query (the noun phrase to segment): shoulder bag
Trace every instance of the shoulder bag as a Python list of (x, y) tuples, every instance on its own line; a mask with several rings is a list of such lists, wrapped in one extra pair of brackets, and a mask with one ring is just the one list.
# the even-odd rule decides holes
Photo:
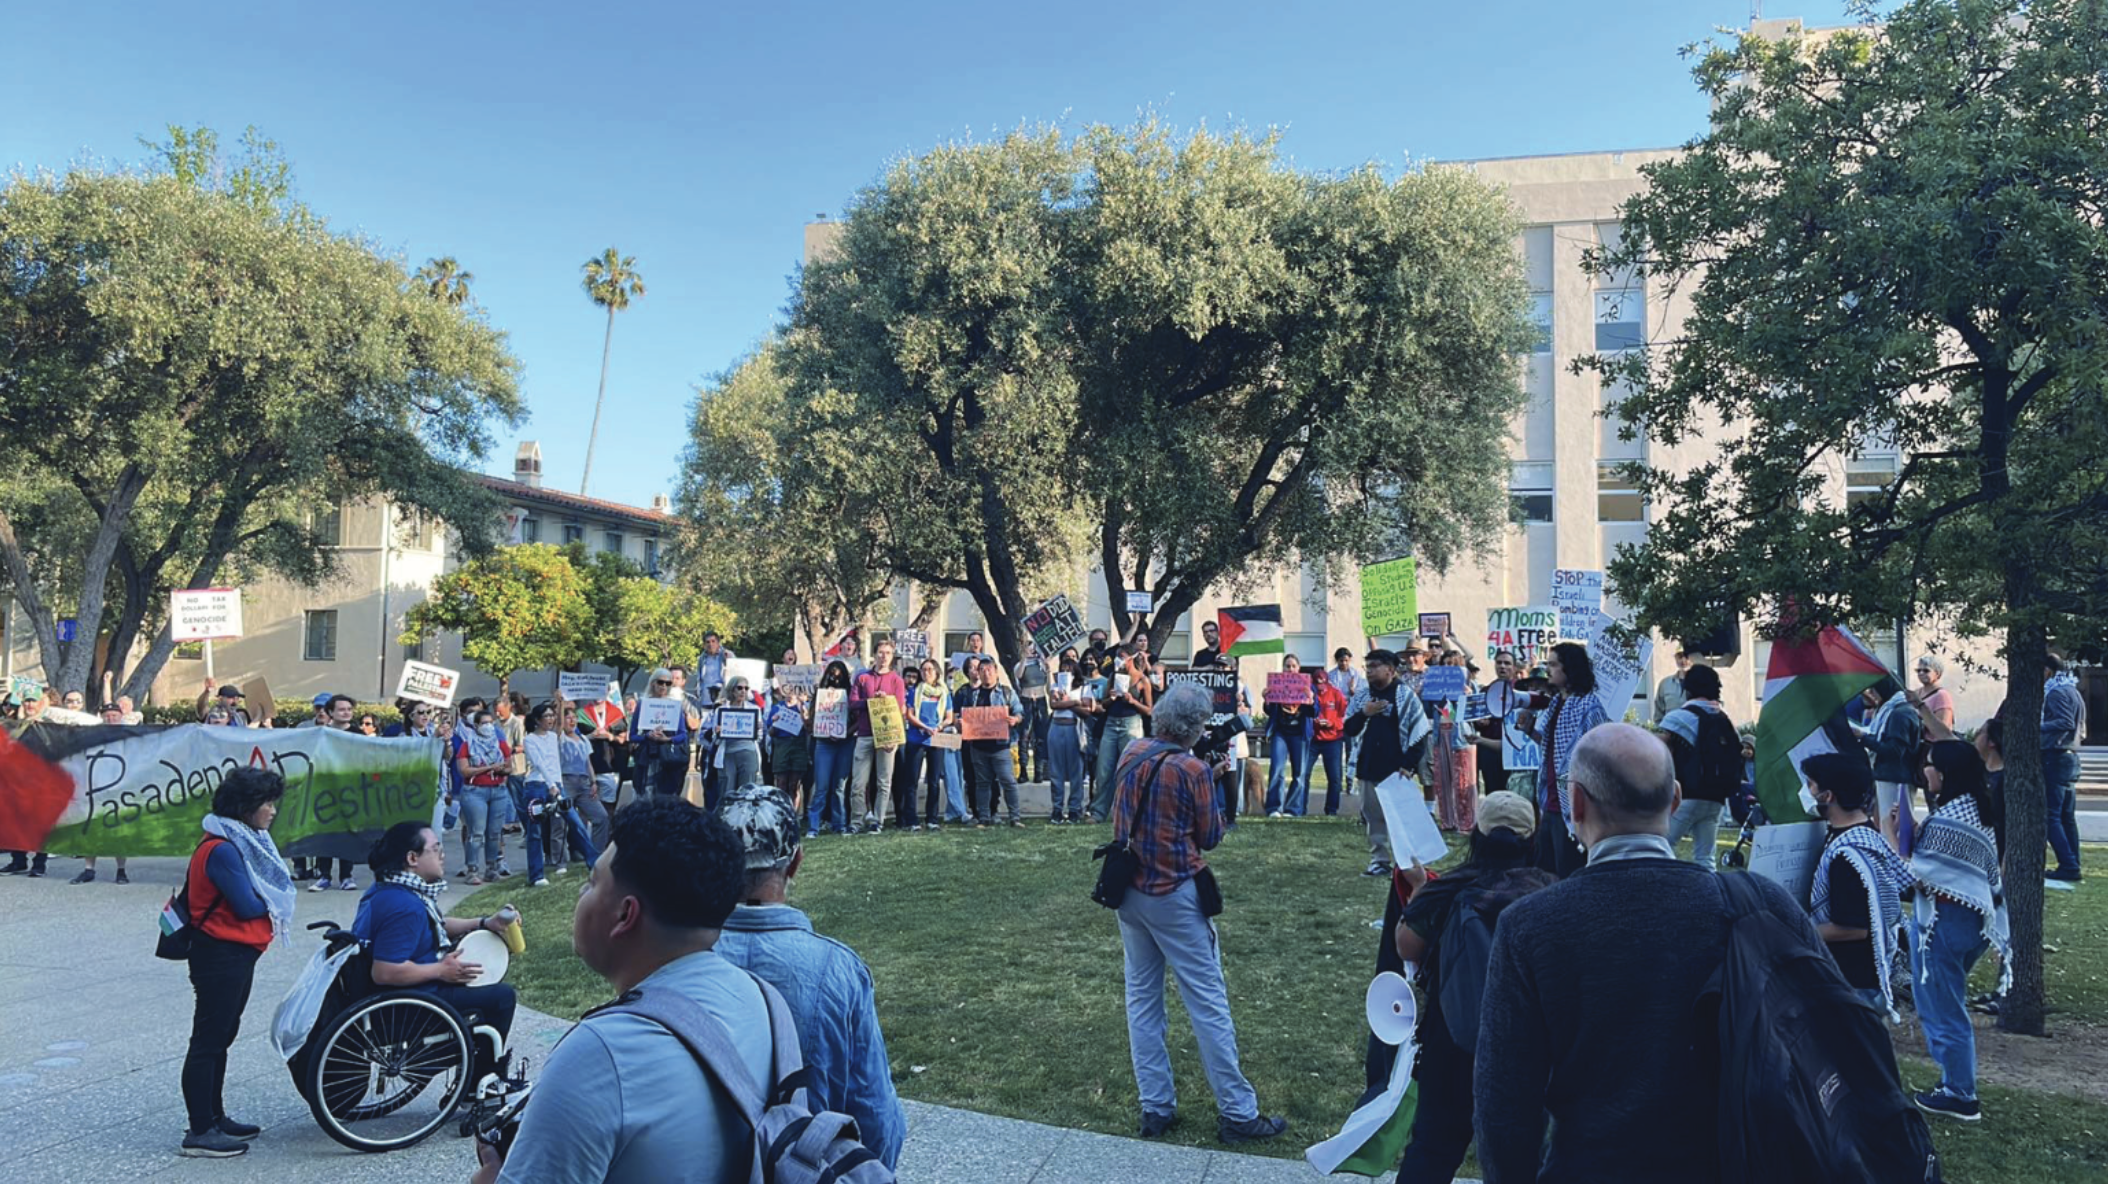
[(1145, 801), (1152, 792), (1167, 753), (1155, 759), (1131, 818), (1129, 831), (1093, 851), (1093, 859), (1102, 861), (1097, 881), (1091, 893), (1091, 899), (1107, 908), (1118, 910), (1140, 869), (1139, 855), (1133, 849), (1131, 838), (1141, 813), (1141, 801)]

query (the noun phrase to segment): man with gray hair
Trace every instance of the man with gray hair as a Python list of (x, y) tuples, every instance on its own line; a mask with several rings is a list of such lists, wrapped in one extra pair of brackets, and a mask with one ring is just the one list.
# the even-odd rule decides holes
[[(1665, 837), (1680, 799), (1670, 752), (1660, 739), (1640, 728), (1614, 722), (1597, 727), (1578, 740), (1568, 765), (1572, 829), (1588, 860), (1564, 881), (1519, 900), (1501, 914), (1490, 952), (1475, 1061), (1474, 1102), (1479, 1162), (1488, 1181), (1548, 1178), (1670, 1184), (1717, 1179), (1717, 1080), (1701, 1061), (1692, 1005), (1724, 958), (1731, 905), (1721, 877), (1675, 857)], [(1813, 951), (1825, 949), (1805, 913), (1786, 891), (1765, 878), (1750, 877), (1765, 908)]]
[(1219, 758), (1214, 770), (1191, 753), (1213, 711), (1213, 693), (1194, 683), (1171, 686), (1154, 704), (1154, 735), (1129, 743), (1119, 759), (1112, 797), (1114, 846), (1124, 841), (1137, 856), (1138, 868), (1117, 911), (1123, 948), (1128, 1033), (1141, 1106), (1140, 1133), (1145, 1139), (1163, 1134), (1176, 1120), (1176, 1096), (1166, 1039), (1165, 974), (1167, 964), (1176, 977), (1219, 1113), (1218, 1137), (1227, 1144), (1274, 1138), (1286, 1130), (1286, 1119), (1262, 1115), (1254, 1090), (1241, 1070), (1212, 918), (1221, 909), (1221, 898), (1201, 853), (1220, 844), (1224, 828), (1212, 781), (1228, 757)]
[(788, 886), (802, 864), (799, 814), (790, 799), (778, 788), (750, 783), (727, 792), (717, 811), (742, 842), (746, 855), (746, 885), (741, 903), (724, 924), (715, 949), (719, 954), (774, 986), (785, 997), (799, 1033), (813, 1107), (847, 1114), (855, 1120), (860, 1141), (891, 1169), (896, 1167), (905, 1136), (906, 1119), (893, 1085), (888, 1055), (876, 1014), (873, 977), (858, 955), (844, 944), (817, 934), (805, 913), (786, 902)]

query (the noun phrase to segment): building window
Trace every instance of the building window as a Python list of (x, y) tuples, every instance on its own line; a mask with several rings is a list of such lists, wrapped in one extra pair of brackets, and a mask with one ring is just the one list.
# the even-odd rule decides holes
[(659, 575), (659, 541), (654, 538), (646, 538), (644, 542), (644, 569), (648, 575), (655, 576)]
[[(935, 656), (941, 661), (947, 660), (950, 654), (969, 651), (968, 638), (974, 630), (967, 631), (946, 631), (943, 635), (944, 654)], [(984, 632), (983, 639), (985, 644), (986, 637)]]
[(1851, 458), (1845, 464), (1846, 504), (1849, 509), (1883, 496), (1894, 481), (1899, 468), (1897, 455), (1893, 453), (1870, 453)]
[(1552, 295), (1548, 292), (1533, 292), (1530, 297), (1530, 319), (1535, 331), (1530, 353), (1550, 353), (1552, 346)]
[(1595, 342), (1598, 351), (1609, 351), (1637, 348), (1644, 346), (1644, 319), (1645, 307), (1643, 290), (1638, 287), (1595, 292), (1596, 317)]
[(303, 659), (309, 661), (335, 661), (337, 652), (337, 610), (309, 610), (305, 613)]
[(540, 543), (541, 535), (541, 524), (538, 518), (530, 517), (524, 517), (521, 523), (521, 538), (523, 543), (530, 544)]
[(624, 554), (625, 541), (624, 534), (619, 531), (606, 531), (603, 537), (603, 550), (618, 556)]
[(413, 644), (405, 644), (401, 646), (401, 658), (406, 662), (426, 662), (425, 652), (426, 648), (424, 642), (421, 640)]
[(565, 524), (562, 529), (562, 542), (566, 545), (574, 543), (582, 543), (584, 529), (582, 525), (576, 524)]
[(1552, 466), (1551, 462), (1514, 462), (1511, 467), (1510, 495), (1519, 520), (1525, 523), (1543, 524), (1553, 522)]
[(322, 509), (312, 509), (308, 511), (307, 520), (308, 526), (325, 546), (341, 546), (343, 542), (342, 529), (342, 512), (340, 506), (332, 506)]
[(1605, 522), (1643, 522), (1645, 506), (1641, 491), (1635, 483), (1621, 472), (1624, 462), (1602, 461), (1598, 463), (1598, 520)]

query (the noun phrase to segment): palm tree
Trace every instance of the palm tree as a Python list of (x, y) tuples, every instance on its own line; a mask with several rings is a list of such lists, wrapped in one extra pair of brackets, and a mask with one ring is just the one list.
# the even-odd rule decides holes
[(469, 284), (474, 278), (473, 274), (462, 268), (456, 259), (449, 256), (430, 259), (415, 273), (414, 278), (425, 286), (433, 297), (451, 306), (460, 306), (469, 302)]
[(626, 309), (632, 299), (645, 295), (645, 288), (633, 257), (623, 256), (611, 246), (601, 256), (588, 260), (583, 266), (583, 287), (594, 304), (607, 310), (608, 320), (604, 341), (600, 380), (580, 490), (581, 496), (586, 494), (605, 389), (615, 313)]

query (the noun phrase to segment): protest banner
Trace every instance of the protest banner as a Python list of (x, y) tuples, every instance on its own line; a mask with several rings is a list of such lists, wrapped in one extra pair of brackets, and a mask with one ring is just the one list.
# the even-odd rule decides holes
[(974, 741), (1008, 740), (1010, 736), (1009, 710), (999, 706), (967, 707), (960, 712), (961, 734), (965, 740)]
[(822, 672), (822, 667), (817, 664), (802, 664), (800, 665), (778, 665), (775, 670), (775, 686), (782, 689), (798, 689), (809, 693), (815, 688)]
[(904, 662), (918, 662), (930, 656), (931, 651), (929, 635), (925, 630), (902, 629), (895, 632), (892, 639), (894, 643), (897, 656)]
[(396, 692), (396, 697), (449, 708), (459, 686), (460, 676), (459, 671), (417, 661), (405, 661)]
[(229, 588), (175, 590), (170, 594), (170, 623), (171, 639), (179, 643), (237, 639), (243, 635), (241, 590)]
[(558, 695), (568, 702), (579, 704), (598, 702), (606, 700), (610, 678), (603, 674), (576, 672), (558, 672)]
[(880, 694), (866, 701), (874, 747), (880, 749), (897, 749), (906, 742), (905, 727), (900, 702), (889, 694)]
[(1434, 702), (1452, 702), (1462, 699), (1465, 693), (1467, 672), (1465, 667), (1442, 665), (1428, 668), (1423, 676), (1419, 694), (1423, 700)]
[(373, 840), (395, 822), (431, 820), (439, 796), (443, 744), (434, 737), (380, 738), (329, 729), (228, 729), (191, 724), (171, 726), (30, 727), (19, 737), (24, 746), (53, 765), (71, 782), (72, 794), (42, 846), (72, 855), (187, 856), (196, 846), (215, 791), (228, 772), (250, 765), (279, 773), (287, 784), (271, 834), (282, 853), (291, 856), (322, 856), (363, 860)]
[(1300, 672), (1269, 672), (1263, 698), (1265, 703), (1285, 705), (1307, 705), (1313, 701), (1314, 689), (1308, 675)]
[(769, 718), (769, 725), (772, 730), (786, 736), (797, 736), (803, 734), (804, 724), (803, 715), (797, 707), (779, 704), (772, 709)]
[(1130, 614), (1146, 615), (1154, 611), (1153, 601), (1150, 593), (1143, 591), (1128, 591), (1125, 597), (1126, 611)]
[(1418, 613), (1418, 635), (1425, 638), (1438, 639), (1448, 636), (1452, 629), (1451, 614), (1446, 613)]
[(1088, 634), (1081, 618), (1065, 595), (1057, 593), (1024, 618), (1023, 627), (1041, 654), (1051, 656), (1059, 654), (1062, 650), (1081, 643)]
[(1596, 695), (1608, 719), (1614, 722), (1623, 721), (1651, 659), (1652, 639), (1640, 634), (1632, 643), (1619, 640), (1614, 631), (1619, 623), (1614, 618), (1594, 610), (1585, 639), (1594, 668), (1597, 685)]
[(1558, 613), (1556, 608), (1546, 605), (1495, 608), (1489, 611), (1486, 654), (1490, 661), (1500, 649), (1513, 653), (1519, 666), (1526, 670), (1543, 662), (1544, 653), (1557, 638)]
[(1417, 563), (1416, 558), (1407, 557), (1365, 566), (1361, 569), (1361, 620), (1363, 632), (1370, 637), (1407, 633), (1418, 627), (1417, 588)]
[(843, 739), (849, 736), (849, 715), (848, 692), (845, 688), (817, 688), (814, 693), (813, 736), (822, 739)]
[(753, 658), (732, 658), (725, 663), (724, 672), (728, 682), (734, 677), (745, 677), (751, 690), (758, 691), (768, 682), (769, 666), (765, 660)]
[(1559, 615), (1559, 636), (1564, 639), (1579, 640), (1589, 635), (1594, 616), (1602, 606), (1604, 577), (1602, 571), (1558, 568), (1554, 570), (1553, 589), (1553, 604)]
[(754, 708), (717, 707), (716, 711), (716, 735), (723, 740), (755, 740), (758, 734), (759, 710)]
[(1815, 868), (1827, 836), (1827, 824), (1821, 821), (1809, 821), (1758, 826), (1750, 851), (1748, 869), (1750, 873), (1764, 876), (1788, 891), (1803, 908), (1809, 905)]
[(660, 731), (672, 735), (681, 727), (684, 703), (680, 698), (647, 697), (639, 701), (637, 712), (636, 731), (639, 735)]

